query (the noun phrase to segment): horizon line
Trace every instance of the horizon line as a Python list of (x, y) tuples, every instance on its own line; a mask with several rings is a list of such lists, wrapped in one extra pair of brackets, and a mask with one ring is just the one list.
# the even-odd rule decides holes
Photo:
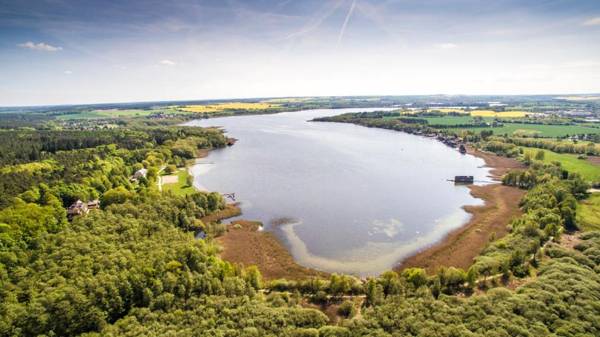
[(375, 94), (345, 95), (310, 95), (288, 96), (273, 96), (251, 97), (210, 98), (185, 99), (148, 100), (118, 101), (104, 101), (100, 102), (49, 104), (21, 105), (0, 105), (0, 109), (15, 108), (44, 108), (78, 106), (83, 106), (106, 105), (113, 104), (117, 105), (138, 104), (163, 103), (192, 102), (211, 102), (245, 100), (285, 99), (286, 98), (320, 98), (335, 97), (342, 98), (347, 97), (349, 98), (354, 97), (358, 98), (369, 97), (402, 97), (425, 96), (437, 96), (458, 97), (462, 96), (471, 97), (502, 96), (510, 97), (529, 96), (557, 96), (568, 95), (579, 96), (600, 95), (600, 92), (571, 93), (565, 92), (560, 93), (533, 93), (511, 94), (494, 93), (476, 94), (468, 94), (464, 93), (456, 94), (439, 93), (407, 94), (385, 94), (379, 95)]

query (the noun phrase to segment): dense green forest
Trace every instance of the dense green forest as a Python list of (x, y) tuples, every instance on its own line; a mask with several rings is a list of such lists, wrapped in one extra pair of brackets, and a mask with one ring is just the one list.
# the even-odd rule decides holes
[[(265, 282), (255, 267), (243, 268), (221, 260), (213, 240), (215, 224), (203, 223), (199, 218), (224, 208), (224, 200), (219, 194), (198, 192), (183, 196), (157, 190), (157, 176), (166, 165), (182, 166), (200, 150), (225, 146), (227, 141), (220, 130), (165, 125), (148, 121), (100, 130), (14, 129), (0, 132), (0, 336), (380, 336), (600, 336), (600, 232), (583, 232), (572, 246), (560, 242), (564, 233), (577, 231), (577, 201), (586, 197), (587, 182), (558, 163), (546, 163), (531, 157), (527, 169), (508, 173), (502, 182), (528, 190), (521, 203), (523, 215), (510, 223), (510, 234), (489, 244), (470, 269), (446, 268), (430, 276), (421, 268), (406, 269), (401, 273), (387, 272), (377, 278), (362, 280), (346, 275), (333, 275), (328, 279), (284, 280)], [(67, 208), (77, 200), (87, 201), (100, 199), (100, 208), (68, 221)], [(340, 321), (333, 321), (316, 307), (336, 302)], [(392, 128), (412, 130), (419, 125), (399, 121)], [(194, 237), (199, 229), (209, 234), (205, 241)], [(144, 167), (146, 175), (131, 179)]]

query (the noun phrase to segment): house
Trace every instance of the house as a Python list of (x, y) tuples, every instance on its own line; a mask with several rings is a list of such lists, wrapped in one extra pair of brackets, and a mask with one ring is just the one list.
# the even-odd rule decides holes
[(148, 170), (146, 168), (142, 168), (142, 169), (137, 170), (131, 178), (132, 181), (135, 181), (142, 177), (146, 178)]
[(78, 200), (72, 204), (67, 210), (67, 216), (69, 220), (76, 216), (83, 215), (87, 215), (89, 211), (89, 209), (87, 205), (88, 204), (81, 201), (82, 200)]
[(137, 178), (143, 177), (145, 178), (147, 174), (148, 170), (144, 168), (142, 168), (134, 173), (134, 178), (139, 179)]
[(100, 201), (97, 199), (89, 201), (88, 200), (87, 207), (90, 210), (95, 209), (99, 209), (100, 205)]

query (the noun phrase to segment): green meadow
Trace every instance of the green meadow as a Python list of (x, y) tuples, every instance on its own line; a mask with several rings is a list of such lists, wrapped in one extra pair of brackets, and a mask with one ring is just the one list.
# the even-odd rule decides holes
[(536, 135), (542, 137), (563, 137), (578, 134), (600, 134), (600, 127), (592, 127), (577, 125), (551, 125), (537, 124), (515, 123), (506, 123), (501, 127), (489, 128), (471, 128), (465, 129), (457, 128), (452, 130), (458, 131), (463, 130), (471, 130), (479, 133), (482, 130), (492, 130), (495, 135), (516, 135), (531, 136)]
[(600, 193), (596, 193), (591, 195), (588, 199), (581, 201), (577, 209), (577, 222), (582, 230), (588, 231), (591, 230), (600, 230)]
[(544, 151), (544, 161), (549, 163), (557, 161), (561, 163), (562, 167), (570, 172), (579, 173), (586, 181), (593, 182), (600, 181), (600, 166), (591, 163), (585, 159), (578, 159), (578, 155), (572, 154), (561, 154), (546, 150), (541, 150), (534, 148), (527, 148), (523, 147), (524, 153), (530, 153), (533, 159), (538, 151)]

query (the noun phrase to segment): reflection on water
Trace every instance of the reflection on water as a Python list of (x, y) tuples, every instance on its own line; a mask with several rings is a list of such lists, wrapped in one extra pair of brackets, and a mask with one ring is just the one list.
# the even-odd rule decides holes
[(468, 155), (463, 155), (432, 139), (387, 130), (367, 128), (348, 124), (307, 122), (314, 117), (338, 114), (360, 110), (354, 109), (336, 110), (313, 110), (270, 115), (232, 117), (193, 121), (188, 124), (203, 126), (221, 126), (238, 141), (235, 146), (214, 151), (207, 157), (200, 160), (192, 169), (197, 187), (228, 193), (235, 192), (237, 199), (242, 201), (243, 218), (263, 221), (266, 229), (274, 232), (284, 240), (296, 260), (302, 265), (332, 272), (342, 272), (360, 275), (374, 275), (393, 267), (400, 259), (439, 240), (448, 232), (466, 222), (469, 216), (461, 206), (481, 204), (480, 200), (472, 198), (467, 187), (454, 185), (446, 180), (458, 175), (474, 175), (476, 180), (484, 180), (488, 173), (482, 160)]

